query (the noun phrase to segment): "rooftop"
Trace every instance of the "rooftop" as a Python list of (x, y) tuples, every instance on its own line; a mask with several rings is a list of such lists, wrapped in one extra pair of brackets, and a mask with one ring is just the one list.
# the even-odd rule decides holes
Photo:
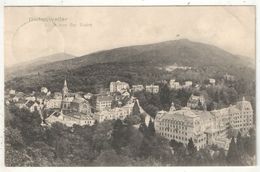
[(97, 96), (97, 101), (112, 101), (113, 97), (109, 95), (101, 95)]

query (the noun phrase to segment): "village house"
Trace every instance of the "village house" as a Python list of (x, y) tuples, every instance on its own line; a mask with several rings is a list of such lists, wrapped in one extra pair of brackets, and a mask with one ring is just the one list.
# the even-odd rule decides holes
[(13, 98), (12, 100), (13, 102), (17, 102), (21, 99), (24, 99), (25, 95), (23, 92), (17, 92)]
[(111, 93), (118, 92), (122, 93), (123, 91), (127, 91), (129, 88), (129, 84), (125, 82), (117, 81), (115, 82), (110, 82), (110, 91)]
[(146, 85), (145, 90), (146, 88), (146, 92), (148, 92), (156, 94), (159, 92), (159, 86), (157, 85), (150, 84), (152, 85)]
[(211, 78), (210, 77), (209, 82), (211, 85), (215, 85), (216, 81), (215, 79)]
[(20, 101), (16, 102), (16, 106), (20, 108), (21, 109), (27, 109), (31, 112), (36, 112), (34, 111), (39, 110), (40, 106), (39, 107), (39, 102), (35, 101), (28, 100), (22, 99), (23, 100), (18, 100)]
[(198, 90), (201, 88), (201, 85), (197, 84), (196, 83), (194, 87), (197, 91)]
[(82, 96), (84, 97), (84, 98), (88, 100), (90, 100), (93, 96), (93, 94), (92, 93), (88, 93)]
[(95, 107), (97, 111), (102, 111), (106, 110), (111, 109), (111, 108), (113, 97), (109, 95), (98, 95), (96, 98), (96, 103)]
[(46, 95), (49, 96), (51, 96), (51, 91), (48, 91)]
[(45, 87), (41, 87), (41, 92), (47, 94), (48, 93), (48, 89)]
[(236, 78), (232, 75), (226, 73), (223, 77), (225, 80), (230, 81), (234, 81), (235, 79)]
[(181, 87), (180, 83), (175, 81), (175, 79), (171, 79), (169, 83), (169, 88), (171, 89), (175, 89), (176, 90), (181, 89)]
[(63, 123), (68, 126), (73, 126), (74, 124), (82, 126), (86, 125), (90, 126), (94, 125), (95, 121), (90, 115), (88, 115), (80, 113), (70, 112), (72, 113), (65, 114), (67, 115), (62, 115), (62, 123)]
[(34, 112), (40, 110), (40, 107), (39, 102), (35, 101), (36, 102), (32, 101), (30, 101), (26, 104), (27, 110), (28, 108), (30, 112)]
[(144, 86), (142, 85), (132, 85), (132, 91), (135, 92), (143, 91), (144, 90)]
[(36, 97), (34, 96), (25, 96), (25, 100), (36, 101)]
[(12, 89), (9, 91), (9, 95), (15, 95), (16, 91)]
[(21, 108), (25, 107), (25, 104), (30, 100), (20, 99), (19, 100), (15, 102), (15, 104), (18, 108), (22, 109)]
[(99, 123), (104, 121), (107, 120), (114, 120), (118, 119), (123, 120), (129, 115), (131, 115), (134, 104), (132, 101), (131, 103), (129, 103), (124, 106), (119, 108), (117, 107), (112, 109), (106, 110), (101, 111), (94, 114), (94, 119), (98, 121)]
[(185, 83), (183, 87), (185, 88), (189, 88), (192, 87), (192, 83), (193, 85), (192, 81), (185, 81)]
[(91, 126), (95, 124), (95, 120), (90, 116), (85, 114), (77, 113), (69, 113), (65, 115), (61, 112), (57, 111), (53, 111), (53, 112), (49, 117), (45, 119), (45, 122), (48, 124), (52, 124), (56, 122), (59, 122), (69, 127), (72, 127), (74, 125), (78, 125), (82, 126), (86, 125)]
[(35, 96), (36, 97), (36, 101), (41, 102), (39, 103), (43, 103), (47, 97), (45, 96), (47, 95), (41, 95), (43, 94)]
[(76, 98), (71, 102), (71, 106), (70, 107), (72, 112), (77, 112), (79, 113), (91, 115), (91, 108), (89, 102), (83, 98)]
[(55, 99), (62, 99), (62, 93), (60, 92), (54, 92), (53, 97)]
[(65, 113), (71, 111), (71, 104), (74, 99), (74, 97), (64, 97), (61, 102), (61, 108), (63, 113)]
[(45, 102), (46, 104), (46, 108), (49, 109), (60, 109), (61, 107), (62, 100), (61, 99), (57, 99), (53, 98), (51, 99), (50, 99)]

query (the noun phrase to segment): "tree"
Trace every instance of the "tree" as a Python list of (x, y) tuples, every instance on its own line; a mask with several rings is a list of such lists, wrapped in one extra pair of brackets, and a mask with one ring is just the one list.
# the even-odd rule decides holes
[[(93, 131), (92, 139), (91, 140), (93, 144), (93, 149), (99, 153), (102, 150), (107, 149), (111, 149), (111, 138), (113, 130), (113, 122), (111, 121), (105, 121), (97, 125)], [(119, 123), (118, 125), (120, 125)]]
[(133, 108), (132, 114), (138, 116), (140, 116), (141, 112), (140, 114), (140, 109), (137, 103), (137, 101), (135, 101)]
[(168, 109), (169, 108), (171, 103), (170, 98), (170, 90), (168, 86), (168, 84), (167, 86), (166, 84), (162, 86), (160, 92), (160, 101), (164, 109)]
[(5, 142), (16, 148), (21, 148), (24, 144), (23, 138), (21, 134), (20, 130), (16, 129), (18, 128), (14, 129), (12, 127), (8, 127), (6, 128), (5, 129)]
[(241, 132), (238, 132), (237, 139), (237, 147), (239, 155), (242, 156), (244, 153), (244, 144), (242, 139)]
[(208, 104), (207, 109), (209, 111), (211, 111), (216, 109), (217, 107), (217, 103), (213, 101), (212, 101)]
[(236, 145), (234, 137), (232, 137), (231, 142), (229, 146), (229, 149), (227, 155), (227, 160), (230, 166), (231, 165), (238, 165), (240, 164), (238, 160), (238, 154), (237, 145)]
[(151, 118), (150, 118), (148, 126), (149, 135), (152, 136), (156, 135), (155, 134), (155, 131), (154, 122), (152, 122)]
[(127, 166), (131, 165), (133, 160), (129, 159), (128, 157), (122, 156), (121, 156), (118, 154), (112, 149), (113, 150), (106, 150), (101, 152), (101, 153), (93, 163), (93, 165), (98, 166)]
[(140, 123), (141, 121), (141, 117), (140, 116), (132, 115), (128, 115), (124, 120), (124, 122), (128, 125), (135, 125)]
[(249, 132), (249, 137), (246, 138), (245, 141), (244, 147), (246, 152), (247, 152), (247, 154), (251, 156), (255, 156), (256, 152), (256, 138), (255, 131), (254, 129), (250, 129)]
[(114, 126), (113, 125), (112, 139), (112, 143), (111, 143), (113, 148), (117, 151), (120, 151), (121, 147), (125, 146), (127, 143), (126, 137), (127, 137), (125, 132), (126, 128), (123, 124), (121, 120), (117, 119), (119, 120), (116, 120)]
[(148, 136), (149, 130), (148, 132), (148, 128), (145, 123), (141, 123), (139, 127), (139, 130), (145, 137)]
[(191, 137), (188, 142), (187, 148), (189, 155), (194, 155), (197, 151), (197, 150)]

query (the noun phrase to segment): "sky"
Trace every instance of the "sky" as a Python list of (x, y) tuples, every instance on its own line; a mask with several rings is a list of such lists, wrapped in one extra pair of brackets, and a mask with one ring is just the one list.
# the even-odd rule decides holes
[(125, 46), (146, 44), (178, 39), (184, 38), (195, 41), (212, 44), (234, 54), (255, 58), (255, 6), (196, 6), (191, 7), (177, 6), (169, 7), (5, 7), (4, 12), (4, 45), (5, 65), (10, 66), (34, 59), (40, 57), (63, 52), (77, 56), (83, 55), (102, 50), (115, 48)]

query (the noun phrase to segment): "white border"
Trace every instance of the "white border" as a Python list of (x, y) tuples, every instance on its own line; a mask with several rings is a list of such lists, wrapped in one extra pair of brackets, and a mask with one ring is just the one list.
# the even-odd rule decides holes
[(4, 0), (4, 5), (7, 6), (35, 6), (39, 5), (52, 6), (50, 5), (59, 6), (83, 6), (81, 5), (90, 6), (105, 6), (110, 5), (110, 6), (131, 5), (139, 5), (137, 6), (144, 5), (196, 5), (255, 5), (257, 0), (173, 0), (175, 1), (169, 0), (21, 0)]
[[(4, 167), (4, 99), (4, 69), (3, 28), (4, 19), (3, 6), (67, 6), (130, 6), (148, 6), (157, 5), (161, 6), (170, 5), (256, 5), (256, 31), (259, 30), (259, 13), (258, 11), (259, 1), (255, 0), (191, 0), (177, 0), (173, 1), (169, 0), (94, 0), (28, 0), (5, 0), (3, 1), (1, 0), (0, 13), (0, 26), (1, 30), (0, 37), (0, 53), (1, 51), (0, 62), (0, 104), (0, 171), (6, 171), (10, 172), (15, 171), (42, 171), (46, 172), (46, 170), (55, 171), (68, 171), (75, 170), (79, 171), (94, 170), (104, 170), (123, 171), (131, 171), (136, 170), (153, 172), (158, 170), (173, 171), (184, 171), (182, 172), (191, 171), (216, 171), (237, 171), (235, 172), (246, 171), (255, 172), (260, 170), (258, 166), (252, 167), (159, 167), (153, 168), (155, 167), (133, 167), (129, 168), (121, 167), (104, 168), (92, 167), (70, 167), (72, 168), (64, 167), (57, 168), (47, 167), (39, 167), (29, 168), (23, 167), (19, 168), (15, 167), (15, 168)], [(258, 42), (260, 34), (256, 33), (256, 75), (257, 79), (256, 96), (256, 112), (258, 116), (259, 106), (259, 98), (260, 94), (258, 90), (259, 88), (259, 81), (260, 77), (258, 68), (259, 66), (258, 50), (259, 48)], [(257, 126), (257, 146), (260, 142), (259, 135), (259, 126)], [(257, 148), (257, 164), (260, 164), (259, 156), (260, 150)], [(259, 124), (260, 122), (259, 118), (257, 116), (257, 124)]]

